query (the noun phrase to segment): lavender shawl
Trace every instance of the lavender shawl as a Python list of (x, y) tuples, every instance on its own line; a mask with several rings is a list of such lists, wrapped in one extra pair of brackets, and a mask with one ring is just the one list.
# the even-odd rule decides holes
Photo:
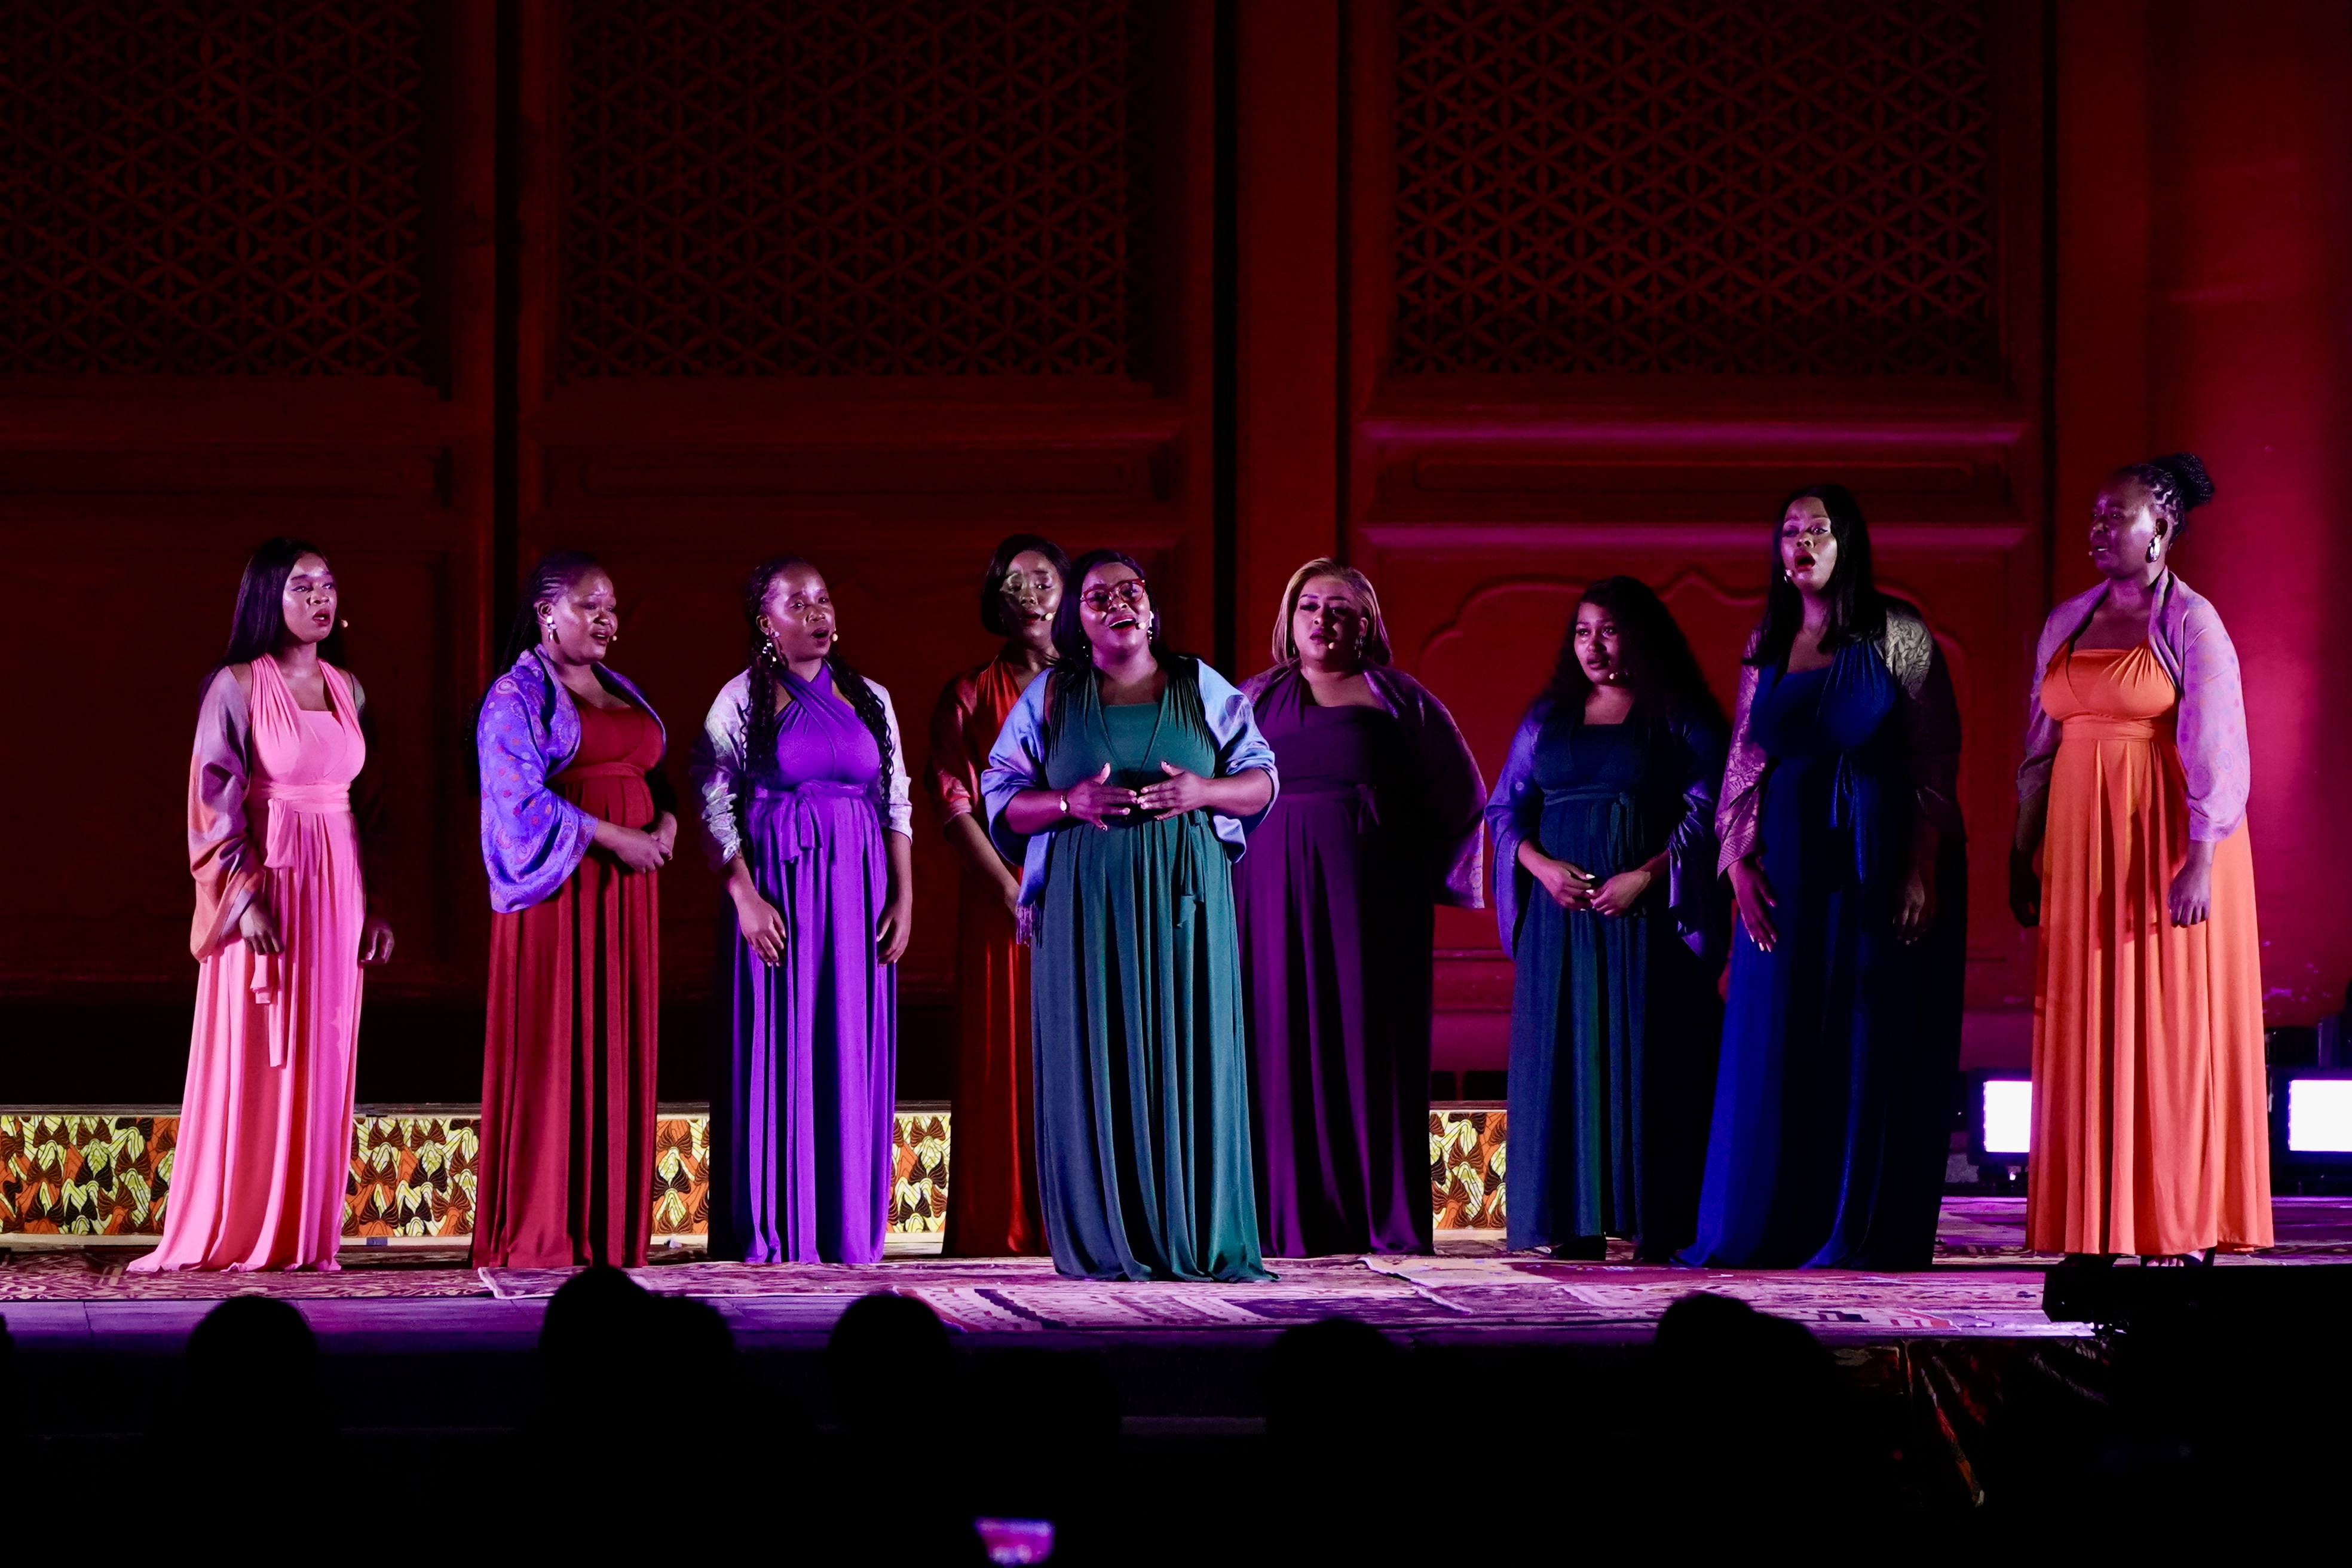
[[(1026, 788), (1045, 786), (1053, 741), (1045, 706), (1050, 677), (1034, 679), (1012, 710), (992, 747), (982, 780), (985, 820), (992, 841), (1005, 859), (1023, 865), (1022, 903), (1035, 905), (1043, 897), (1051, 833), (1025, 837), (1013, 832), (1003, 821), (1003, 812), (1013, 797)], [(1205, 721), (1218, 747), (1218, 776), (1228, 777), (1247, 767), (1263, 768), (1278, 793), (1279, 780), (1274, 752), (1256, 727), (1251, 700), (1204, 662), (1195, 660)], [(1212, 825), (1230, 860), (1238, 860), (1245, 847), (1247, 832), (1255, 828), (1276, 797), (1270, 793), (1266, 807), (1244, 820), (1212, 812)]]
[[(2147, 633), (2153, 650), (2179, 692), (2176, 739), (2186, 778), (2190, 840), (2220, 843), (2243, 822), (2250, 788), (2250, 756), (2239, 660), (2215, 607), (2168, 569), (2155, 587)], [(2051, 769), (2061, 741), (2061, 726), (2042, 709), (2042, 679), (2059, 652), (2081, 632), (2109, 590), (2104, 584), (2063, 602), (2049, 614), (2038, 643), (2029, 694), (2024, 760), (2017, 776), (2021, 801), (2048, 788)]]
[[(582, 729), (576, 703), (536, 647), (527, 650), (493, 683), (482, 704), (476, 728), (481, 793), (480, 839), (493, 910), (509, 914), (552, 898), (572, 875), (592, 844), (596, 821), (588, 812), (557, 795), (545, 782), (567, 764), (580, 746)], [(627, 700), (661, 726), (661, 721), (639, 689), (620, 674), (598, 665), (597, 675), (606, 688)]]
[[(1934, 824), (1946, 839), (1962, 839), (1966, 836), (1956, 794), (1961, 725), (1949, 673), (1931, 629), (1915, 608), (1896, 599), (1885, 605), (1885, 627), (1874, 648), (1897, 684), (1899, 719), (1905, 729), (1906, 766), (1917, 811)], [(1770, 761), (1750, 734), (1749, 718), (1760, 672), (1752, 663), (1741, 668), (1731, 740), (1717, 812), (1718, 868), (1725, 871), (1757, 849), (1761, 792)], [(1758, 640), (1751, 635), (1746, 657), (1754, 658)]]
[[(1483, 908), (1483, 837), (1480, 830), (1486, 791), (1476, 763), (1449, 711), (1434, 695), (1412, 677), (1385, 665), (1365, 667), (1363, 673), (1376, 696), (1402, 730), (1412, 762), (1414, 801), (1419, 809), (1416, 826), (1426, 837), (1433, 902), (1446, 907)], [(1247, 679), (1238, 689), (1258, 709), (1278, 682), (1304, 683), (1296, 662), (1285, 662)]]
[[(1696, 955), (1711, 961), (1719, 954), (1727, 932), (1714, 858), (1717, 784), (1726, 751), (1720, 726), (1673, 704), (1661, 703), (1654, 713), (1656, 732), (1673, 742), (1680, 754), (1684, 816), (1668, 838), (1668, 909), (1682, 942)], [(1517, 860), (1519, 846), (1538, 834), (1544, 800), (1532, 777), (1536, 748), (1555, 708), (1548, 697), (1532, 703), (1515, 733), (1486, 811), (1486, 825), (1496, 843), (1496, 912), (1505, 955), (1513, 957), (1520, 918), (1534, 890), (1534, 879)]]

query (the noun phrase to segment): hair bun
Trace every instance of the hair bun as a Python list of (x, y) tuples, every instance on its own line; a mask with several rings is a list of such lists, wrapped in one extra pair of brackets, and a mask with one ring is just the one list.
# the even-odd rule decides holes
[(2215, 488), (2200, 458), (2191, 452), (2179, 452), (2151, 458), (2150, 466), (2162, 469), (2173, 479), (2183, 512), (2202, 505), (2213, 499)]

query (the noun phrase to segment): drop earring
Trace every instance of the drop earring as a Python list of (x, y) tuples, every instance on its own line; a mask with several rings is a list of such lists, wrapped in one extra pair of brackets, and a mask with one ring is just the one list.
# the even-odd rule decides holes
[(2149, 564), (2158, 561), (2161, 552), (2162, 535), (2151, 539), (2145, 556)]

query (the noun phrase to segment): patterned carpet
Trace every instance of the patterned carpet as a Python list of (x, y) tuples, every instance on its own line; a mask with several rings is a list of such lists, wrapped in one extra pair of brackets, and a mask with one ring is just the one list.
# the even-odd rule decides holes
[[(1151, 1330), (1268, 1330), (1343, 1313), (1402, 1333), (1510, 1328), (1638, 1334), (1675, 1300), (1696, 1289), (1735, 1296), (1832, 1339), (1904, 1333), (1997, 1337), (2075, 1333), (2041, 1316), (2041, 1265), (2052, 1260), (2023, 1248), (2023, 1200), (1957, 1196), (1946, 1199), (1937, 1268), (1911, 1275), (1665, 1269), (1633, 1266), (1622, 1243), (1604, 1264), (1580, 1264), (1504, 1251), (1493, 1234), (1446, 1233), (1437, 1256), (1271, 1260), (1276, 1281), (1246, 1284), (1110, 1283), (1060, 1279), (1045, 1258), (947, 1259), (935, 1256), (936, 1237), (894, 1237), (887, 1261), (869, 1269), (822, 1265), (758, 1266), (707, 1261), (697, 1248), (665, 1249), (636, 1277), (655, 1291), (751, 1304), (764, 1299), (816, 1331), (861, 1295), (884, 1289), (924, 1300), (954, 1329), (978, 1333)], [(456, 1248), (345, 1247), (338, 1273), (129, 1276), (122, 1271), (140, 1247), (18, 1246), (0, 1251), (0, 1301), (206, 1300), (253, 1293), (302, 1300), (473, 1297), (527, 1302), (551, 1297), (573, 1270), (472, 1269)], [(2278, 1247), (2229, 1265), (2352, 1261), (2352, 1199), (2289, 1197), (2277, 1201)]]

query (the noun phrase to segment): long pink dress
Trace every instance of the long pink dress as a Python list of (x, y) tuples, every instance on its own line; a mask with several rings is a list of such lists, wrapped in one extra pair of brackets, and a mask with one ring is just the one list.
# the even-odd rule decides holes
[[(355, 1041), (362, 991), (359, 956), (366, 913), (360, 840), (349, 793), (367, 754), (352, 686), (340, 669), (323, 666), (331, 711), (302, 711), (271, 658), (254, 660), (242, 715), (232, 673), (223, 669), (207, 699), (191, 781), (191, 848), (199, 895), (194, 946), (201, 963), (186, 1086), (167, 1194), (163, 1245), (131, 1270), (336, 1268), (352, 1152)], [(253, 895), (267, 899), (283, 939), (279, 954), (257, 957), (236, 933), (238, 919)], [(249, 726), (240, 773), (232, 743), (241, 721)]]

